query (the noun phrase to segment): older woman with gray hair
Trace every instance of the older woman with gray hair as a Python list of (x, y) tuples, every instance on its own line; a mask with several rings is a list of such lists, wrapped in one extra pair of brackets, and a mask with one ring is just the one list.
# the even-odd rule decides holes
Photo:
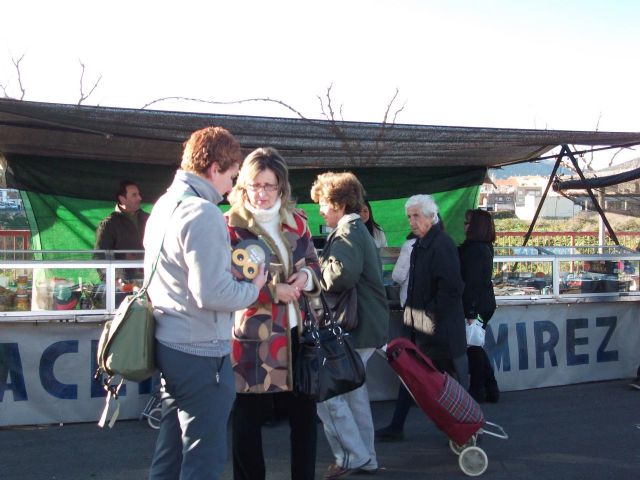
[[(468, 389), (468, 367), (466, 353), (465, 319), (462, 301), (464, 286), (461, 275), (457, 248), (452, 239), (441, 229), (437, 227), (439, 221), (437, 205), (430, 195), (414, 195), (404, 205), (412, 232), (417, 238), (411, 254), (409, 279), (403, 323), (411, 329), (411, 337), (416, 344), (433, 362), (436, 368), (457, 378), (464, 387)], [(403, 427), (412, 402), (411, 397), (401, 386), (391, 424), (375, 433), (378, 440), (399, 440), (403, 438)]]

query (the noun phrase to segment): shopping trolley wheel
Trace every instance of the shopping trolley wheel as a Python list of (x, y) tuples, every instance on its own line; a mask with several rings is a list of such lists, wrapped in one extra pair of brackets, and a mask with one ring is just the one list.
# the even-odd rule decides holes
[(478, 476), (483, 474), (486, 470), (488, 466), (488, 458), (484, 450), (476, 446), (470, 446), (463, 449), (459, 456), (459, 465), (464, 474), (471, 476)]
[(161, 413), (161, 407), (156, 407), (149, 411), (147, 415), (147, 421), (150, 427), (154, 429), (159, 429), (160, 427)]
[(450, 439), (449, 440), (449, 444), (451, 451), (457, 455), (460, 455), (463, 450), (467, 447), (471, 446), (475, 446), (477, 442), (477, 435), (474, 434), (465, 444), (461, 445), (457, 444), (456, 442)]

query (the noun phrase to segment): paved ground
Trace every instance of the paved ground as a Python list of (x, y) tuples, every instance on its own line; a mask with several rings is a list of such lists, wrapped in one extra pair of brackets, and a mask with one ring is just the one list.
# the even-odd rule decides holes
[[(499, 480), (540, 479), (586, 480), (607, 479), (625, 480), (640, 479), (640, 391), (630, 389), (625, 381), (611, 381), (570, 386), (504, 393), (499, 404), (482, 406), (487, 419), (504, 426), (511, 438), (505, 441), (484, 436), (481, 443), (489, 458), (489, 467), (483, 478)], [(94, 424), (8, 428), (0, 428), (0, 480), (88, 480), (97, 479), (140, 480), (146, 478), (156, 432), (142, 422), (122, 420), (111, 430), (101, 430)], [(412, 480), (429, 478), (446, 480), (466, 478), (458, 467), (457, 458), (447, 447), (445, 438), (417, 408), (411, 411), (404, 442), (378, 443), (377, 448), (380, 463), (386, 468), (373, 478)], [(285, 423), (265, 429), (264, 437), (274, 442), (265, 448), (271, 456), (275, 455), (274, 443), (288, 442), (288, 430)], [(288, 479), (288, 456), (282, 454), (268, 464), (268, 479)], [(393, 402), (376, 402), (372, 405), (376, 426), (383, 426), (391, 416)], [(320, 432), (317, 469), (317, 478), (322, 478), (322, 473), (331, 459), (324, 434)], [(232, 479), (229, 467), (223, 479)]]

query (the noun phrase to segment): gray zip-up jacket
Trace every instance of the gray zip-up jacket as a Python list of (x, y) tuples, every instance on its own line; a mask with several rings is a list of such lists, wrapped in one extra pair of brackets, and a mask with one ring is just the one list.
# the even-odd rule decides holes
[[(156, 340), (165, 343), (190, 343), (217, 340), (230, 341), (233, 322), (233, 312), (251, 304), (258, 298), (258, 291), (252, 283), (236, 281), (231, 272), (231, 258), (229, 234), (221, 211), (217, 205), (223, 198), (211, 184), (203, 178), (189, 172), (178, 170), (171, 186), (155, 205), (147, 223), (144, 240), (145, 252), (145, 278), (149, 275), (164, 235), (164, 240), (156, 271), (147, 290), (153, 304), (156, 321)], [(177, 201), (186, 193), (194, 196), (186, 198), (174, 212)]]

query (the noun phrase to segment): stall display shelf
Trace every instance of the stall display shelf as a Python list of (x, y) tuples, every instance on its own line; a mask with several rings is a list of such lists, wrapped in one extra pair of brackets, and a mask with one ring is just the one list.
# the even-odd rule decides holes
[[(140, 287), (143, 281), (143, 251), (30, 251), (0, 250), (0, 321), (53, 321), (100, 322), (112, 316), (123, 298)], [(493, 282), (498, 304), (606, 301), (636, 301), (640, 299), (640, 252), (617, 246), (575, 247), (495, 247)], [(391, 271), (399, 253), (399, 248), (381, 248), (383, 275), (390, 307), (398, 303), (398, 286), (391, 279)]]
[(141, 287), (143, 280), (143, 263), (144, 251), (19, 251), (0, 251), (0, 321), (55, 321), (100, 322), (112, 315), (126, 295)]
[[(640, 253), (621, 246), (567, 247), (512, 246), (495, 248), (493, 279), (494, 290), (498, 303), (522, 302), (537, 303), (577, 302), (596, 301), (636, 301), (640, 299)], [(388, 294), (392, 283), (388, 270), (397, 257), (397, 249), (382, 249), (381, 256), (383, 264)]]

